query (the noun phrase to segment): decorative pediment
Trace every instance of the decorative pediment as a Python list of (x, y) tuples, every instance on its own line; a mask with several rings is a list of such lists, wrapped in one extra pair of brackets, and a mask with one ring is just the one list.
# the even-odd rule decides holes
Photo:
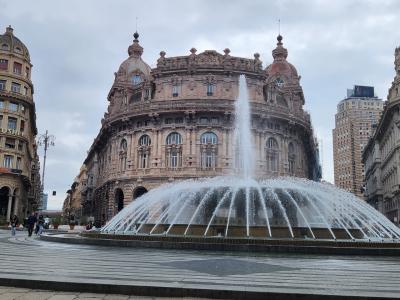
[(197, 55), (196, 60), (196, 61), (199, 65), (203, 64), (208, 65), (220, 65), (223, 63), (224, 57), (223, 55), (214, 50), (207, 50)]

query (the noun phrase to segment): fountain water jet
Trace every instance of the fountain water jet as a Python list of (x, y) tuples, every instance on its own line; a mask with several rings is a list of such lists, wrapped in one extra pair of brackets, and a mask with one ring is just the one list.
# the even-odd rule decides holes
[(244, 75), (240, 75), (239, 80), (239, 89), (238, 98), (235, 104), (235, 125), (234, 132), (235, 142), (234, 144), (235, 150), (236, 174), (244, 177), (245, 178), (250, 178), (254, 176), (254, 153), (251, 136), (251, 110), (248, 95), (246, 79)]

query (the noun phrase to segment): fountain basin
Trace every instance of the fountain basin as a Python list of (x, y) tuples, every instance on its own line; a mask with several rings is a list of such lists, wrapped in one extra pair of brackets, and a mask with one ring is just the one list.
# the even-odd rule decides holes
[(166, 185), (153, 190), (134, 201), (102, 228), (101, 234), (154, 236), (209, 237), (260, 239), (348, 240), (377, 241), (399, 241), (400, 230), (380, 213), (352, 194), (330, 185), (299, 178), (282, 178), (257, 181), (253, 179), (236, 177), (217, 177), (213, 178), (184, 181)]

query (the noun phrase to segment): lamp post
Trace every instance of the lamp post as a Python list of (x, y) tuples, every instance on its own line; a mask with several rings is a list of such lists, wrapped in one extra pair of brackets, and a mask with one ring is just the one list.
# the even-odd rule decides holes
[(54, 140), (55, 142), (55, 137), (54, 135), (50, 135), (48, 134), (48, 130), (46, 130), (45, 134), (40, 135), (38, 139), (38, 142), (39, 146), (44, 146), (43, 168), (42, 172), (41, 191), (40, 195), (39, 206), (40, 210), (42, 210), (42, 200), (44, 191), (45, 171), (47, 153), (48, 147), (53, 146), (55, 145)]

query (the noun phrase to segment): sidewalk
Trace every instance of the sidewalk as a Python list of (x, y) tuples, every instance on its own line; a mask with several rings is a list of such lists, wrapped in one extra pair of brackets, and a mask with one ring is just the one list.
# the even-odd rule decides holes
[(174, 300), (197, 300), (202, 300), (199, 298), (174, 298), (135, 296), (107, 294), (82, 293), (64, 292), (56, 291), (38, 290), (34, 290), (22, 288), (4, 287), (0, 285), (0, 300)]
[[(87, 228), (84, 226), (75, 226), (73, 230), (70, 230), (70, 229), (69, 225), (59, 225), (58, 229), (56, 231), (51, 225), (49, 229), (44, 229), (44, 232), (48, 231), (53, 232), (61, 231), (62, 232), (79, 233), (85, 230)], [(11, 227), (6, 225), (2, 225), (0, 228), (2, 230), (10, 230), (11, 228)], [(28, 231), (26, 230), (28, 229), (21, 226), (17, 228), (18, 233), (20, 231)]]

